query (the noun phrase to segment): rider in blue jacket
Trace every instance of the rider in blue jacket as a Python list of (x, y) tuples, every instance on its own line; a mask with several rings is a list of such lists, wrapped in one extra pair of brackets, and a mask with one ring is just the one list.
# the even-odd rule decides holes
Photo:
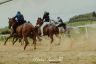
[(22, 12), (18, 11), (15, 17), (12, 18), (16, 20), (16, 22), (13, 26), (13, 33), (17, 33), (16, 32), (17, 25), (18, 26), (22, 24), (25, 23), (24, 16), (20, 13)]
[(14, 18), (14, 20), (15, 18), (18, 23), (20, 22), (21, 23), (25, 22), (24, 21), (24, 17), (21, 13), (19, 10)]

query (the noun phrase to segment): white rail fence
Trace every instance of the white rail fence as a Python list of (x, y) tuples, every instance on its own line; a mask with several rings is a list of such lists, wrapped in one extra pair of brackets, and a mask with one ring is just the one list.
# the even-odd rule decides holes
[(89, 27), (94, 28), (96, 28), (96, 24), (87, 24), (87, 25), (75, 26), (77, 27), (72, 26), (68, 26), (69, 31), (71, 29), (72, 29), (76, 30), (83, 27), (84, 29), (85, 27), (85, 34), (87, 39), (88, 37), (88, 29)]

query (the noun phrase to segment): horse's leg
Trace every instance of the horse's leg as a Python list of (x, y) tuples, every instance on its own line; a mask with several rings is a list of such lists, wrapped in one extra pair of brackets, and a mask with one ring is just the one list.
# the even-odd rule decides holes
[(42, 40), (38, 34), (37, 36), (38, 40), (41, 41), (42, 41)]
[[(20, 42), (22, 46), (24, 41), (22, 38), (21, 38), (19, 40), (19, 44)], [(22, 42), (22, 40), (23, 40), (23, 41)]]
[(7, 38), (4, 43), (5, 46), (8, 40), (9, 39), (13, 36), (11, 35), (8, 37)]
[(21, 45), (24, 45), (24, 40), (25, 39), (21, 38)]
[(15, 44), (18, 39), (17, 37), (16, 40), (14, 36), (15, 41), (13, 41), (13, 46)]
[(33, 38), (34, 49), (36, 49), (36, 36), (33, 36), (32, 40)]
[(60, 45), (61, 39), (61, 35), (57, 34), (55, 34), (58, 39), (59, 37), (59, 41), (58, 45)]
[(50, 34), (49, 36), (51, 40), (51, 45), (53, 42), (53, 34)]
[(14, 43), (15, 37), (13, 37), (12, 45)]
[(27, 37), (24, 37), (25, 44), (24, 49), (25, 50), (27, 45), (29, 44)]
[(13, 39), (12, 44), (14, 42), (15, 38), (14, 36)]
[(37, 37), (39, 41), (43, 40), (39, 37), (41, 37), (41, 33), (40, 28), (38, 30)]
[(51, 33), (49, 36), (51, 40), (51, 42), (49, 50), (52, 50), (52, 46), (53, 40), (53, 35)]
[(70, 29), (68, 29), (67, 32), (68, 37), (70, 38), (71, 36)]
[(65, 31), (63, 32), (66, 33), (67, 29), (65, 24), (62, 24), (63, 27)]

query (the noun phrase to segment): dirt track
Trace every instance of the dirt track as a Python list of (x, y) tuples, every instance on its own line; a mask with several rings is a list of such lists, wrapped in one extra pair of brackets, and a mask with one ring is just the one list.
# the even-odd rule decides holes
[(79, 36), (79, 38), (75, 38), (75, 36), (71, 38), (69, 38), (65, 36), (65, 37), (63, 36), (61, 40), (60, 45), (58, 45), (59, 39), (55, 37), (55, 40), (51, 46), (50, 43), (50, 39), (48, 38), (42, 38), (44, 39), (40, 42), (37, 42), (37, 48), (35, 51), (33, 48), (33, 44), (31, 42), (33, 41), (30, 41), (30, 43), (25, 51), (23, 50), (23, 46), (19, 45), (21, 44), (17, 42), (13, 47), (11, 43), (12, 42), (8, 42), (6, 46), (3, 45), (3, 42), (1, 42), (0, 47), (0, 64), (96, 64), (96, 47), (95, 43), (96, 45), (95, 35), (94, 37), (92, 36), (91, 38), (91, 36), (88, 38), (83, 37), (85, 36)]

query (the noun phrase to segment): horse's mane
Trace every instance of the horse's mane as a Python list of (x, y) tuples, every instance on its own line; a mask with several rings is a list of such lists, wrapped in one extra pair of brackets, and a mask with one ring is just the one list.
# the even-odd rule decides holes
[(16, 19), (14, 18), (10, 18), (15, 22), (16, 22)]

